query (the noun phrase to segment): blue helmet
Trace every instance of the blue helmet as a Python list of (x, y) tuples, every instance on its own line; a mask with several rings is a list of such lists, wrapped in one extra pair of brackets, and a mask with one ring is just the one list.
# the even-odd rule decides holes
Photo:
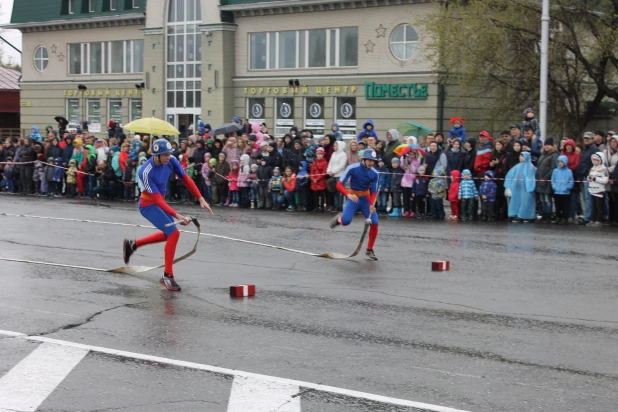
[(152, 149), (153, 155), (161, 155), (170, 153), (174, 152), (170, 142), (164, 139), (159, 139), (154, 142)]
[(360, 159), (366, 160), (370, 160), (377, 161), (376, 152), (374, 149), (368, 148), (363, 151), (362, 158)]

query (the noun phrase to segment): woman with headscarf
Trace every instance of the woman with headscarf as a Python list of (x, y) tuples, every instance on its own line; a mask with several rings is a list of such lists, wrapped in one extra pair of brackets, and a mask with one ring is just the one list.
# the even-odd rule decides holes
[(507, 172), (506, 165), (506, 160), (507, 156), (505, 144), (501, 140), (497, 140), (494, 144), (494, 148), (489, 166), (491, 171), (493, 171), (497, 187), (495, 211), (496, 212), (497, 220), (504, 220), (508, 218), (508, 211), (506, 199), (504, 195), (504, 178)]
[(520, 155), (520, 163), (516, 165), (507, 173), (504, 186), (506, 191), (510, 191), (511, 198), (508, 210), (509, 217), (513, 223), (531, 221), (536, 220), (536, 202), (535, 198), (536, 178), (536, 169), (531, 161), (531, 154), (523, 151)]
[(360, 162), (360, 158), (358, 152), (358, 144), (355, 140), (351, 140), (349, 144), (349, 149), (346, 153), (347, 157), (347, 166)]
[(512, 145), (511, 151), (506, 155), (505, 164), (505, 173), (509, 171), (515, 166), (519, 163), (519, 157), (522, 150), (522, 146), (520, 141), (514, 141)]
[(327, 162), (329, 162), (334, 152), (334, 149), (333, 145), (334, 141), (336, 141), (332, 136), (328, 135), (327, 134), (324, 138), (324, 143), (323, 147), (325, 152), (325, 158)]

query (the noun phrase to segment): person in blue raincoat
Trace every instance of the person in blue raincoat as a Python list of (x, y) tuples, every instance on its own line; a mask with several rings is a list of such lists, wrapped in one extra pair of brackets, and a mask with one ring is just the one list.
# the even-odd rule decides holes
[(514, 166), (507, 174), (505, 180), (505, 190), (509, 189), (511, 193), (511, 199), (509, 204), (508, 213), (510, 219), (514, 222), (525, 220), (530, 220), (534, 221), (536, 218), (536, 208), (535, 193), (536, 183), (535, 178), (536, 170), (535, 166), (531, 163), (531, 154), (528, 152), (523, 152), (520, 156), (520, 163)]

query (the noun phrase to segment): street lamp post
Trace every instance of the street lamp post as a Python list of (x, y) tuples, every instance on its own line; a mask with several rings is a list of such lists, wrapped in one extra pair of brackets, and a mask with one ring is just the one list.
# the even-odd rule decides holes
[(541, 31), (541, 47), (540, 82), (539, 122), (541, 138), (543, 142), (547, 137), (547, 106), (548, 84), (548, 59), (549, 37), (549, 23), (550, 19), (549, 12), (549, 0), (543, 0), (542, 4)]

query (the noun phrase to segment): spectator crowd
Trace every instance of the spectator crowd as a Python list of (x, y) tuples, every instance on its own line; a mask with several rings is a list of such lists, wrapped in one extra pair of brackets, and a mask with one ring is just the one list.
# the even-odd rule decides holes
[[(467, 135), (462, 118), (451, 118), (453, 127), (448, 134), (437, 133), (424, 136), (400, 136), (397, 129), (390, 129), (381, 141), (370, 119), (358, 135), (346, 141), (336, 122), (323, 138), (315, 139), (311, 130), (292, 127), (283, 137), (272, 138), (265, 123), (244, 124), (236, 118), (240, 130), (222, 137), (210, 136), (211, 126), (200, 121), (197, 130), (186, 141), (172, 142), (174, 153), (207, 201), (220, 206), (295, 211), (331, 212), (341, 211), (345, 200), (336, 189), (336, 182), (348, 166), (358, 162), (364, 150), (374, 150), (379, 160), (375, 167), (380, 174), (377, 208), (379, 214), (394, 217), (442, 220), (446, 218), (444, 203), (450, 204), (450, 220), (470, 220), (585, 224), (591, 226), (618, 225), (618, 135), (613, 132), (586, 132), (580, 137), (540, 140), (537, 122), (531, 109), (526, 109), (522, 125), (515, 124), (494, 138), (486, 130), (473, 137)], [(1, 191), (28, 195), (102, 198), (135, 201), (140, 195), (139, 169), (151, 155), (150, 143), (156, 136), (126, 136), (119, 124), (106, 136), (91, 136), (87, 130), (61, 133), (48, 126), (43, 137), (35, 125), (29, 138), (6, 139), (0, 153)], [(167, 185), (167, 202), (196, 202), (179, 179), (172, 175)], [(401, 144), (418, 149), (401, 151)]]

